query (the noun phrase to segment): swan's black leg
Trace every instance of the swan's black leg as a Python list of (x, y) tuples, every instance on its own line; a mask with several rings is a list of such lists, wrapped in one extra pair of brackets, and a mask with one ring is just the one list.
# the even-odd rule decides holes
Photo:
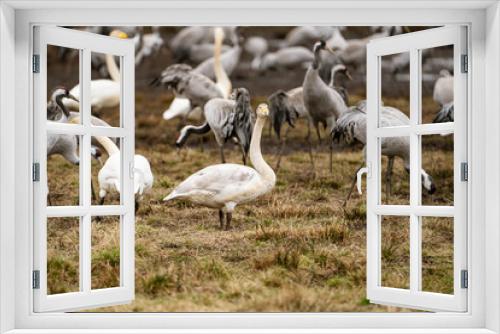
[(227, 212), (226, 217), (226, 224), (225, 229), (228, 230), (230, 229), (230, 225), (232, 218), (232, 214), (231, 212)]
[(224, 229), (224, 213), (222, 209), (219, 209), (219, 214), (220, 226), (221, 230)]

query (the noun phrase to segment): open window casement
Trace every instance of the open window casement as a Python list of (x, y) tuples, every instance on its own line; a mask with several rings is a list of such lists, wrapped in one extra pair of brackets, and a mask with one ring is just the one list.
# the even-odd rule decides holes
[[(367, 183), (367, 298), (373, 303), (406, 307), (432, 311), (453, 311), (462, 312), (467, 310), (467, 146), (467, 62), (466, 27), (449, 26), (374, 40), (367, 45), (367, 111), (368, 115), (367, 140), (367, 165), (369, 169)], [(423, 117), (422, 84), (424, 77), (422, 68), (427, 49), (445, 47), (453, 50), (453, 63), (449, 65), (453, 73), (454, 109), (454, 119), (441, 123), (435, 123)], [(436, 206), (422, 199), (422, 186), (425, 181), (422, 150), (424, 137), (429, 135), (448, 136), (454, 139), (452, 161), (449, 169), (453, 171), (453, 190), (451, 206)], [(452, 287), (447, 293), (432, 291), (432, 286), (423, 286), (423, 259), (425, 255), (422, 250), (424, 239), (430, 236), (422, 234), (422, 225), (424, 220), (431, 223), (443, 218), (449, 221), (453, 231), (452, 242), (453, 280)], [(384, 108), (382, 96), (382, 87), (384, 80), (390, 80), (383, 74), (382, 58), (395, 56), (397, 54), (405, 54), (409, 59), (409, 122), (402, 126), (391, 126), (384, 122)], [(409, 196), (407, 204), (386, 202), (382, 197), (383, 165), (382, 156), (385, 155), (386, 142), (395, 138), (402, 138), (409, 148)], [(408, 244), (404, 244), (403, 240), (393, 242), (391, 248), (407, 247), (408, 268), (403, 269), (383, 265), (387, 238), (383, 235), (384, 223), (392, 219), (400, 223), (399, 228), (408, 233)], [(408, 276), (408, 285), (394, 287), (384, 283), (384, 277), (400, 269)]]
[[(133, 160), (134, 154), (134, 46), (131, 40), (122, 39), (55, 27), (35, 27), (33, 53), (34, 109), (34, 163), (33, 167), (34, 211), (34, 229), (33, 280), (34, 312), (55, 311), (71, 311), (101, 306), (127, 303), (134, 299), (134, 218)], [(75, 95), (79, 96), (76, 108), (80, 113), (74, 122), (48, 120), (47, 102), (54, 87), (47, 87), (50, 80), (47, 68), (48, 50), (53, 47), (70, 49), (74, 51), (72, 56), (79, 60), (78, 72), (79, 84)], [(91, 53), (107, 54), (118, 60), (120, 74), (114, 78), (115, 85), (119, 86), (119, 101), (120, 125), (109, 127), (93, 125), (91, 121)], [(49, 182), (47, 166), (47, 140), (62, 135), (70, 141), (74, 140), (76, 153), (79, 161), (74, 161), (71, 170), (77, 171), (79, 183), (75, 192), (77, 199), (73, 202), (65, 205), (50, 202)], [(65, 220), (76, 223), (74, 227), (67, 225), (68, 231), (75, 231), (76, 239), (65, 239), (64, 243), (77, 254), (79, 266), (76, 276), (76, 288), (71, 291), (48, 291), (48, 262), (47, 241), (49, 237), (48, 224), (65, 223)], [(92, 282), (92, 229), (97, 217), (114, 219), (117, 223), (119, 246), (119, 282), (114, 287), (96, 288)], [(91, 155), (93, 140), (104, 137), (114, 138), (119, 149), (119, 178), (120, 200), (112, 205), (96, 205), (92, 198)], [(64, 174), (50, 177), (65, 178)]]

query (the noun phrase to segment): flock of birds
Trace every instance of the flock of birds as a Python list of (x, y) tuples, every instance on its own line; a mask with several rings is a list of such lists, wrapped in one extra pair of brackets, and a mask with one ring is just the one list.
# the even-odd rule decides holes
[[(268, 40), (259, 36), (252, 36), (243, 41), (237, 27), (187, 27), (180, 30), (170, 41), (169, 46), (176, 60), (151, 81), (152, 85), (161, 86), (174, 92), (175, 97), (163, 114), (165, 121), (180, 117), (184, 123), (195, 122), (201, 125), (184, 125), (175, 144), (180, 149), (191, 136), (212, 132), (220, 149), (221, 164), (211, 165), (191, 175), (165, 197), (164, 201), (179, 199), (186, 200), (198, 205), (218, 209), (221, 228), (229, 229), (234, 209), (237, 205), (251, 201), (273, 189), (287, 135), (298, 119), (304, 119), (308, 125), (309, 156), (314, 170), (314, 158), (311, 140), (311, 124), (314, 128), (321, 144), (321, 125), (330, 135), (330, 170), (333, 170), (332, 148), (335, 142), (340, 141), (350, 144), (356, 141), (366, 144), (366, 100), (350, 107), (348, 93), (345, 87), (336, 85), (336, 76), (340, 74), (351, 80), (349, 68), (360, 69), (366, 64), (366, 45), (370, 40), (404, 32), (402, 27), (381, 27), (369, 37), (358, 39), (344, 39), (342, 32), (344, 27), (305, 27), (293, 28), (283, 40)], [(246, 87), (233, 88), (230, 76), (239, 64), (243, 51), (253, 56), (247, 71), (257, 71), (265, 75), (272, 69), (286, 69), (307, 68), (302, 86), (287, 90), (279, 90), (270, 95), (267, 102), (259, 105), (254, 112), (251, 103), (251, 94)], [(113, 55), (93, 57), (91, 65), (103, 75), (112, 78), (92, 80), (90, 84), (92, 112), (118, 106), (120, 99), (120, 71)], [(120, 150), (115, 141), (107, 137), (94, 137), (92, 143), (92, 157), (102, 162), (101, 148), (106, 151), (108, 157), (98, 173), (99, 203), (103, 204), (108, 192), (120, 192)], [(63, 86), (55, 88), (47, 105), (47, 122), (79, 123), (79, 85), (69, 90)], [(132, 34), (136, 47), (136, 65), (159, 50), (165, 45), (157, 27), (147, 34), (140, 28), (124, 27), (110, 31), (103, 28), (92, 27), (86, 29), (95, 33), (106, 33), (115, 38), (129, 38)], [(453, 76), (444, 68), (435, 83), (433, 99), (442, 106), (434, 122), (453, 122)], [(405, 167), (409, 171), (409, 143), (407, 137), (382, 139), (382, 154), (389, 158), (386, 178), (387, 194), (391, 193), (394, 158), (399, 157), (404, 161)], [(47, 156), (59, 154), (72, 164), (78, 165), (78, 137), (64, 134), (47, 134)], [(152, 188), (154, 179), (148, 159), (137, 153), (134, 157), (134, 189), (137, 209), (142, 196)], [(272, 129), (281, 140), (276, 167), (272, 168), (262, 156), (260, 144), (263, 128), (268, 117), (271, 121)], [(384, 105), (380, 117), (381, 126), (409, 125), (409, 118), (397, 108)], [(241, 147), (243, 164), (225, 163), (224, 144), (231, 140)], [(404, 57), (394, 57), (389, 69), (395, 74), (406, 66), (409, 60)], [(422, 186), (432, 194), (436, 189), (432, 177), (422, 168)], [(90, 122), (97, 126), (110, 126), (106, 122), (93, 115)], [(280, 129), (287, 125), (284, 137)], [(195, 68), (186, 63), (199, 63)], [(253, 168), (246, 165), (249, 158)], [(92, 196), (96, 198), (92, 184)]]

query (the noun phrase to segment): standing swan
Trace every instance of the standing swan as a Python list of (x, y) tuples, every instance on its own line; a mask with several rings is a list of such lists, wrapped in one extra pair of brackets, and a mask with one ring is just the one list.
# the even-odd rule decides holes
[[(111, 54), (106, 54), (106, 63), (108, 71), (112, 79), (101, 79), (91, 80), (90, 85), (91, 107), (95, 110), (99, 110), (103, 108), (113, 108), (119, 105), (120, 101), (120, 89), (121, 91), (120, 83), (121, 79), (120, 71), (113, 55)], [(70, 110), (79, 110), (79, 103), (65, 98), (64, 103)], [(113, 30), (109, 36), (124, 39), (128, 38), (127, 34), (118, 30)], [(70, 93), (79, 100), (80, 88), (79, 84), (71, 89)]]
[[(248, 202), (268, 192), (275, 186), (276, 178), (274, 171), (264, 160), (261, 152), (260, 145), (262, 130), (269, 113), (267, 104), (260, 104), (257, 109), (257, 120), (254, 127), (250, 147), (250, 159), (254, 168), (237, 164), (220, 164), (209, 166), (197, 172), (189, 177), (176, 187), (169, 195), (164, 198), (164, 202), (175, 199), (181, 199), (188, 200), (196, 204), (212, 208), (218, 209), (221, 228), (229, 229), (233, 211), (238, 204)], [(224, 227), (224, 213), (226, 213), (226, 222)]]

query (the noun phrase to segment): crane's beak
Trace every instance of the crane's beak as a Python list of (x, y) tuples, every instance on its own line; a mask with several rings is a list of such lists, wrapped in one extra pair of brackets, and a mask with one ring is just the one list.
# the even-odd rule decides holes
[(79, 101), (76, 97), (71, 94), (67, 94), (69, 95), (66, 95), (66, 98), (73, 100), (77, 102), (79, 102)]
[(335, 52), (331, 47), (327, 46), (325, 46), (325, 49), (330, 52), (330, 53), (335, 54)]
[(352, 77), (349, 71), (346, 69), (344, 73), (347, 78), (352, 81)]

